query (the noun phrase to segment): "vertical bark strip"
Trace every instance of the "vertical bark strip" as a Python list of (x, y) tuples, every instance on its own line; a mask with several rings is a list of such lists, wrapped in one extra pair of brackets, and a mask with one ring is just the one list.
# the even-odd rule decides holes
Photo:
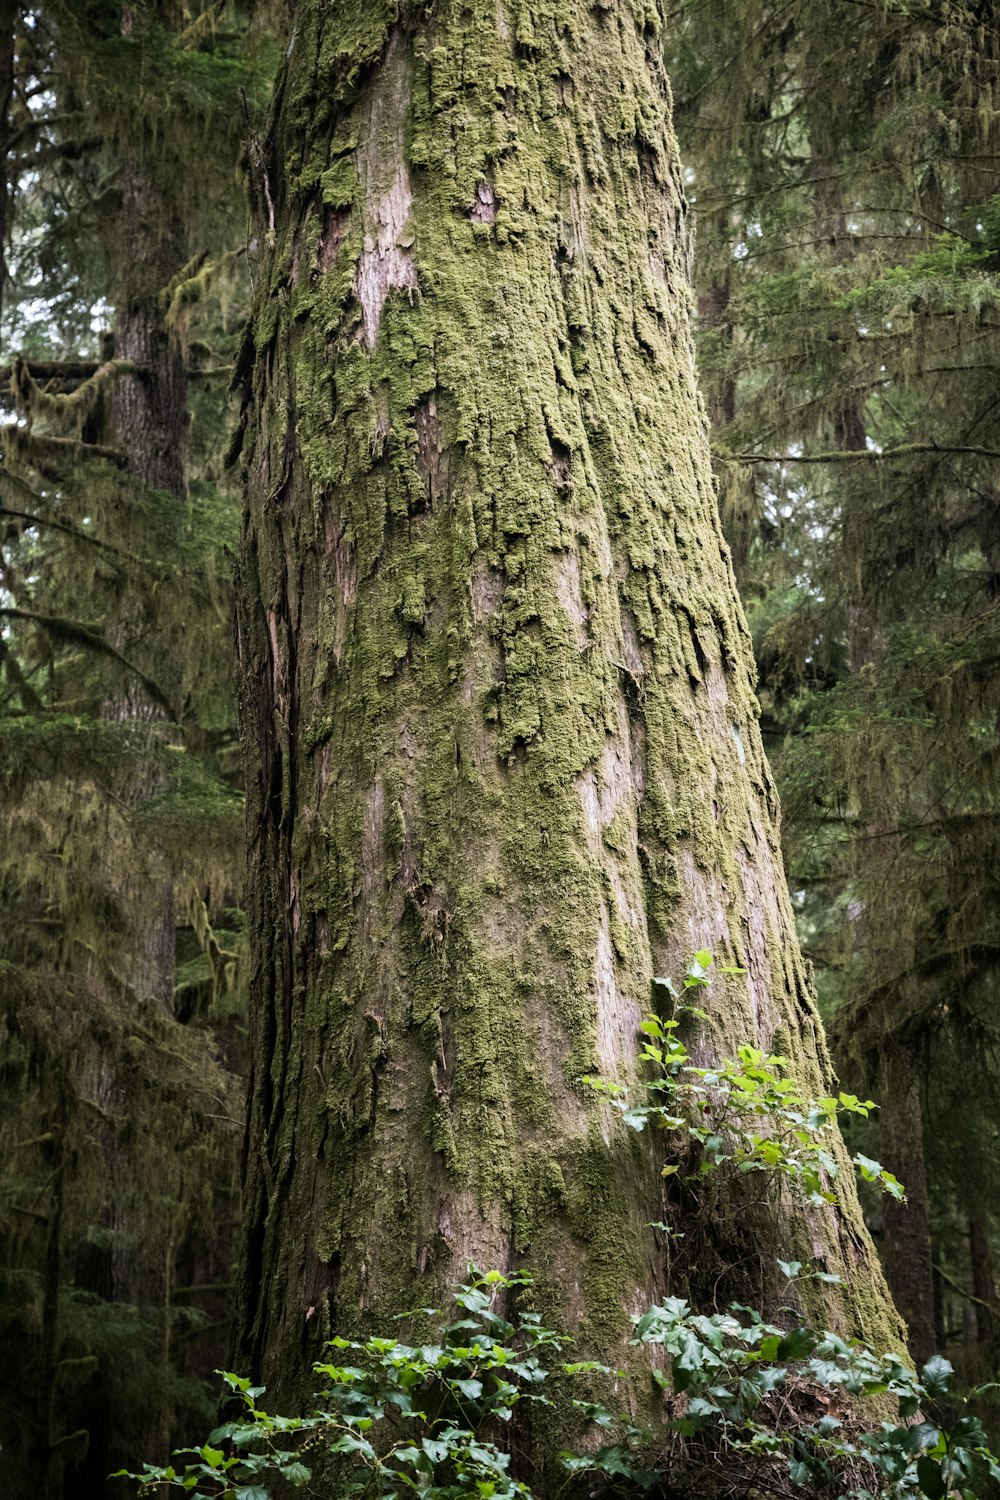
[(165, 196), (141, 150), (127, 156), (123, 164), (121, 208), (114, 222), (119, 238), (117, 262), (120, 266), (115, 341), (116, 357), (137, 363), (140, 373), (121, 375), (113, 385), (111, 421), (113, 440), (125, 455), (128, 471), (146, 485), (182, 498), (186, 492), (187, 380), (185, 355), (179, 339), (165, 324), (162, 302), (167, 286), (184, 264), (185, 233), (174, 209), (167, 206)]
[(886, 1276), (896, 1305), (907, 1323), (910, 1354), (919, 1365), (926, 1361), (935, 1350), (934, 1303), (930, 1214), (923, 1137), (923, 1113), (919, 1085), (912, 1061), (903, 1046), (895, 1046), (888, 1055), (884, 1067), (883, 1103), (879, 1112), (881, 1157), (904, 1183), (907, 1196), (903, 1204), (886, 1199), (884, 1253)]
[(979, 1347), (980, 1367), (991, 1375), (995, 1367), (997, 1344), (996, 1286), (993, 1256), (990, 1241), (988, 1215), (977, 1208), (968, 1215), (970, 1262), (976, 1321), (976, 1340)]
[[(266, 218), (255, 314), (243, 360), (247, 510), (239, 566), (238, 633), (249, 794), (253, 1062), (244, 1182), (251, 1229), (242, 1270), (237, 1355), (279, 1392), (301, 1394), (324, 1336), (438, 1297), (466, 1263), (527, 1265), (589, 1343), (619, 1356), (631, 1313), (666, 1284), (663, 1250), (645, 1225), (663, 1211), (657, 1158), (643, 1138), (622, 1139), (578, 1080), (585, 1071), (628, 1076), (653, 975), (681, 972), (695, 947), (747, 969), (712, 988), (706, 1054), (749, 1039), (791, 1054), (806, 1088), (827, 1089), (831, 1073), (780, 870), (774, 793), (757, 732), (751, 652), (716, 514), (691, 348), (684, 208), (655, 8), (473, 1), (416, 8), (301, 0), (257, 197)], [(719, 1246), (738, 1245), (753, 1284), (766, 1288), (776, 1252), (796, 1244), (845, 1277), (844, 1301), (826, 1314), (883, 1345), (899, 1333), (853, 1196), (847, 1213), (719, 1227)], [(730, 1252), (704, 1268), (710, 1290)]]
[(10, 230), (10, 143), (12, 126), (11, 113), (14, 95), (17, 36), (16, 31), (19, 7), (14, 0), (0, 0), (0, 315), (6, 295), (8, 275), (7, 258), (8, 238)]

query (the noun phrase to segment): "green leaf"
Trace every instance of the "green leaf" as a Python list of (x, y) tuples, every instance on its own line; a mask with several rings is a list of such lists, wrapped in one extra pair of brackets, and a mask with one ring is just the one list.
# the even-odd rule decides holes
[(370, 1462), (374, 1462), (376, 1458), (375, 1451), (367, 1440), (356, 1437), (351, 1433), (344, 1433), (330, 1448), (330, 1452), (353, 1453), (358, 1453)]
[(804, 1358), (811, 1354), (815, 1348), (818, 1341), (815, 1333), (807, 1328), (798, 1328), (792, 1330), (781, 1338), (778, 1346), (777, 1357), (782, 1360), (795, 1360)]
[(937, 1397), (946, 1393), (949, 1386), (949, 1378), (954, 1373), (952, 1364), (943, 1356), (935, 1355), (924, 1365), (922, 1373), (922, 1383), (928, 1395), (932, 1397)]
[(882, 1188), (898, 1201), (904, 1201), (905, 1191), (903, 1186), (896, 1177), (878, 1162), (860, 1153), (854, 1156), (853, 1161), (859, 1169), (864, 1180), (873, 1183), (878, 1182)]
[(452, 1389), (460, 1391), (467, 1399), (478, 1400), (483, 1391), (483, 1386), (481, 1381), (474, 1379), (456, 1379), (448, 1382)]
[(922, 1490), (929, 1500), (943, 1500), (947, 1492), (947, 1488), (942, 1473), (941, 1464), (937, 1461), (925, 1456), (917, 1460), (917, 1475)]

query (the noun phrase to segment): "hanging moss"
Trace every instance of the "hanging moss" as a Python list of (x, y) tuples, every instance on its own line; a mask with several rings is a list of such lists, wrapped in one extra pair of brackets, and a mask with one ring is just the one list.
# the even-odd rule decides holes
[[(9, 1353), (0, 1420), (5, 1492), (16, 1498), (104, 1493), (108, 1471), (204, 1430), (208, 1376), (223, 1359), (240, 1119), (245, 936), (238, 908), (243, 818), (231, 677), (228, 544), (237, 536), (235, 488), (224, 472), (225, 371), (248, 291), (236, 139), (252, 122), (253, 97), (272, 46), (261, 35), (245, 54), (246, 16), (238, 7), (43, 5), (18, 32), (10, 175), (15, 186), (6, 347), (22, 351), (3, 373), (3, 635), (0, 653), (0, 1018), (4, 1074), (0, 1110), (0, 1337)], [(190, 26), (213, 13), (220, 28)]]

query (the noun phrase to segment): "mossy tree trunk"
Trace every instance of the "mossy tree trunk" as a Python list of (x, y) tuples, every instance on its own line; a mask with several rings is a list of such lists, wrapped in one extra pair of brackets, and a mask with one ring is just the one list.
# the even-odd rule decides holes
[[(246, 1240), (235, 1359), (261, 1373), (279, 1400), (302, 1395), (324, 1338), (440, 1297), (472, 1256), (482, 1265), (526, 1264), (586, 1344), (619, 1357), (632, 1314), (669, 1283), (665, 1250), (646, 1224), (679, 1208), (661, 1200), (660, 1160), (642, 1137), (621, 1138), (579, 1075), (630, 1076), (653, 975), (679, 974), (699, 946), (747, 972), (716, 981), (701, 1047), (714, 1056), (747, 1039), (789, 1054), (806, 1089), (827, 1090), (831, 1072), (781, 873), (774, 796), (757, 731), (751, 652), (716, 514), (690, 342), (684, 207), (656, 7), (439, 3), (418, 8), (301, 0), (268, 144), (251, 152), (251, 184), (262, 223), (255, 312), (242, 362), (247, 509), (238, 576), (238, 631), (249, 797), (253, 1060), (245, 1169)], [(749, 1286), (766, 1301), (776, 1254), (798, 1247), (844, 1277), (825, 1314), (878, 1343), (899, 1342), (897, 1324), (850, 1186), (845, 1212), (718, 1216), (686, 1286), (706, 1301)]]

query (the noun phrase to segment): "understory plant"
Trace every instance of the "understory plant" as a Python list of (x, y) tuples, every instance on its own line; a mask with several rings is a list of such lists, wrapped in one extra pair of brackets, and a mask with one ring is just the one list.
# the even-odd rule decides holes
[[(204, 1446), (175, 1453), (173, 1463), (120, 1474), (137, 1482), (142, 1497), (179, 1492), (198, 1500), (267, 1500), (273, 1482), (310, 1491), (318, 1461), (327, 1493), (381, 1500), (508, 1500), (557, 1495), (718, 1494), (722, 1472), (728, 1492), (779, 1500), (798, 1494), (841, 1500), (982, 1500), (1000, 1478), (1000, 1467), (972, 1405), (994, 1388), (986, 1385), (961, 1398), (949, 1395), (950, 1363), (936, 1356), (917, 1374), (898, 1353), (880, 1353), (806, 1321), (794, 1284), (839, 1277), (792, 1260), (778, 1260), (790, 1297), (771, 1322), (745, 1304), (706, 1314), (671, 1296), (635, 1319), (632, 1347), (651, 1351), (650, 1372), (658, 1392), (655, 1418), (641, 1425), (609, 1404), (620, 1372), (596, 1361), (566, 1359), (570, 1335), (547, 1327), (532, 1303), (532, 1278), (524, 1271), (470, 1270), (454, 1294), (455, 1314), (446, 1322), (435, 1308), (416, 1308), (395, 1320), (422, 1335), (332, 1339), (329, 1359), (313, 1366), (320, 1387), (307, 1415), (274, 1416), (261, 1405), (264, 1389), (233, 1373), (222, 1375), (239, 1414), (213, 1431)], [(808, 1204), (836, 1206), (838, 1165), (825, 1140), (839, 1114), (869, 1115), (875, 1104), (846, 1093), (809, 1100), (787, 1074), (787, 1059), (747, 1046), (716, 1067), (696, 1066), (677, 1033), (684, 1021), (704, 1017), (689, 997), (709, 982), (710, 953), (699, 952), (679, 989), (664, 979), (655, 982), (670, 999), (671, 1017), (646, 1016), (641, 1058), (650, 1067), (640, 1098), (619, 1083), (586, 1077), (635, 1131), (653, 1127), (674, 1133), (681, 1146), (663, 1174), (724, 1191), (727, 1174), (763, 1173), (765, 1189), (780, 1183)], [(568, 1444), (558, 1459), (560, 1481), (526, 1471), (514, 1435), (533, 1406), (551, 1407)], [(904, 1188), (881, 1164), (859, 1155), (853, 1159), (863, 1176), (899, 1199)]]
[[(1000, 1466), (969, 1403), (987, 1388), (948, 1405), (958, 1414), (945, 1426), (930, 1415), (948, 1392), (951, 1365), (936, 1356), (918, 1377), (896, 1354), (882, 1355), (801, 1321), (792, 1307), (782, 1309), (783, 1327), (740, 1305), (708, 1316), (695, 1313), (683, 1299), (669, 1297), (636, 1320), (632, 1344), (661, 1351), (652, 1374), (663, 1395), (658, 1420), (644, 1427), (585, 1394), (588, 1376), (613, 1384), (617, 1372), (598, 1362), (565, 1360), (569, 1336), (543, 1326), (541, 1315), (519, 1305), (532, 1297), (527, 1273), (482, 1272), (470, 1265), (469, 1278), (455, 1293), (457, 1316), (438, 1326), (432, 1342), (412, 1343), (393, 1336), (331, 1340), (331, 1360), (314, 1366), (320, 1385), (313, 1410), (302, 1416), (275, 1416), (261, 1405), (264, 1389), (233, 1373), (222, 1377), (240, 1408), (238, 1416), (215, 1429), (201, 1448), (178, 1451), (170, 1464), (129, 1474), (141, 1496), (188, 1495), (193, 1500), (267, 1500), (275, 1481), (310, 1492), (317, 1457), (335, 1473), (335, 1494), (393, 1500), (411, 1494), (423, 1500), (541, 1500), (531, 1478), (512, 1473), (510, 1432), (515, 1410), (524, 1402), (559, 1408), (579, 1443), (560, 1455), (561, 1493), (626, 1494), (710, 1493), (718, 1488), (720, 1463), (741, 1492), (779, 1500), (795, 1493), (841, 1500), (979, 1500), (1000, 1477)], [(793, 1262), (780, 1264), (791, 1282), (809, 1273)], [(402, 1317), (426, 1323), (435, 1310), (423, 1308)], [(889, 1401), (894, 1407), (893, 1419), (876, 1418)]]
[[(712, 955), (705, 949), (695, 955), (679, 989), (668, 977), (654, 980), (654, 989), (672, 1013), (666, 1019), (651, 1011), (640, 1025), (645, 1039), (639, 1058), (650, 1067), (639, 1098), (626, 1085), (589, 1074), (581, 1080), (607, 1099), (630, 1128), (641, 1131), (649, 1125), (675, 1134), (679, 1160), (664, 1164), (662, 1175), (683, 1174), (692, 1183), (716, 1173), (762, 1173), (783, 1180), (807, 1205), (837, 1204), (836, 1181), (840, 1168), (827, 1143), (830, 1129), (841, 1115), (868, 1117), (876, 1103), (845, 1092), (814, 1099), (806, 1096), (788, 1073), (789, 1059), (743, 1043), (736, 1050), (736, 1059), (706, 1067), (696, 1065), (678, 1034), (685, 1021), (709, 1018), (687, 997), (708, 985)], [(852, 1160), (863, 1178), (901, 1201), (905, 1188), (881, 1163), (859, 1153)]]

